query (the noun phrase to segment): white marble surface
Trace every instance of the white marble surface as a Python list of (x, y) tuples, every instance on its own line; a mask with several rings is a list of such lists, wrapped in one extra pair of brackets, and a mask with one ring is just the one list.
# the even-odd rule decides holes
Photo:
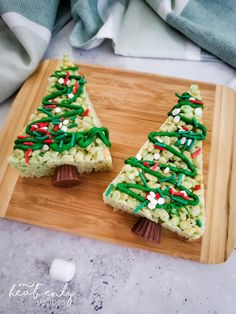
[[(236, 313), (236, 303), (235, 299), (236, 287), (236, 256), (235, 251), (227, 263), (220, 265), (205, 265), (143, 251), (117, 246), (31, 226), (1, 219), (0, 224), (0, 313), (8, 314), (35, 313), (73, 313), (78, 314), (100, 313), (129, 314), (176, 313), (187, 314), (191, 313), (232, 314)], [(167, 60), (128, 58), (113, 55), (111, 44), (107, 41), (102, 46), (91, 51), (84, 51), (72, 49), (67, 42), (68, 35), (73, 23), (70, 23), (53, 38), (44, 58), (60, 58), (64, 51), (69, 52), (72, 58), (82, 63), (94, 63), (104, 65), (136, 70), (230, 85), (236, 88), (236, 70), (222, 63), (204, 63)], [(76, 264), (76, 275), (60, 298), (55, 295), (52, 298), (38, 295), (35, 293), (51, 295), (55, 291), (58, 295), (63, 293), (63, 284), (50, 279), (48, 275), (48, 268), (53, 258), (60, 258), (72, 261)], [(0, 126), (2, 127), (11, 103), (15, 96), (0, 105)], [(29, 295), (15, 296), (18, 287), (18, 295), (27, 290)], [(35, 284), (32, 288), (24, 286), (19, 287), (22, 282), (30, 285)]]

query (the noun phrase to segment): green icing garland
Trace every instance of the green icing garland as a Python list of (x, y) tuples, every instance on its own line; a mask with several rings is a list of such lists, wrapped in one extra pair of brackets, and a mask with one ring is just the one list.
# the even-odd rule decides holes
[[(196, 141), (197, 140), (204, 140), (206, 136), (206, 130), (205, 126), (198, 122), (195, 118), (189, 119), (183, 115), (179, 114), (180, 119), (186, 123), (192, 125), (195, 130), (194, 132), (189, 130), (181, 130), (178, 132), (151, 132), (148, 137), (150, 141), (161, 149), (165, 149), (178, 157), (187, 165), (188, 169), (179, 168), (169, 164), (163, 164), (159, 163), (159, 168), (162, 169), (169, 168), (174, 173), (168, 177), (157, 171), (152, 170), (152, 168), (156, 163), (155, 161), (143, 160), (139, 160), (135, 157), (128, 158), (125, 163), (142, 170), (139, 174), (143, 183), (144, 184), (118, 183), (116, 187), (110, 186), (107, 191), (106, 196), (110, 194), (113, 188), (115, 188), (121, 192), (125, 193), (138, 200), (141, 204), (133, 211), (136, 213), (148, 204), (148, 200), (144, 197), (130, 189), (135, 189), (143, 191), (147, 193), (153, 191), (151, 192), (158, 193), (163, 199), (166, 195), (173, 202), (162, 204), (163, 205), (157, 204), (154, 208), (161, 208), (174, 215), (179, 214), (180, 208), (187, 206), (194, 206), (198, 204), (199, 200), (198, 196), (189, 189), (181, 185), (182, 177), (183, 174), (194, 178), (196, 175), (196, 169), (194, 165), (182, 152), (186, 149), (191, 149)], [(158, 178), (160, 182), (168, 182), (174, 185), (174, 187), (181, 191), (185, 191), (187, 197), (183, 198), (183, 196), (170, 194), (170, 189), (168, 186), (164, 191), (159, 188), (156, 189), (149, 187), (142, 172), (152, 175)], [(195, 100), (195, 104), (188, 99), (193, 97), (188, 93), (181, 94), (183, 95), (176, 94), (179, 99), (178, 104), (176, 104), (168, 114), (170, 116), (175, 108), (180, 108), (185, 105), (195, 108), (199, 107), (203, 107), (201, 102)], [(178, 138), (174, 145), (180, 149), (178, 150), (167, 144), (160, 142), (155, 138), (158, 136), (169, 136)], [(185, 144), (181, 149), (180, 139), (186, 137), (186, 144), (188, 139), (192, 140), (191, 144), (188, 148)]]
[[(64, 79), (64, 83), (61, 84), (57, 83), (53, 86), (58, 91), (46, 95), (42, 100), (42, 107), (38, 108), (37, 110), (47, 114), (47, 117), (29, 123), (26, 128), (26, 133), (28, 136), (19, 135), (15, 141), (14, 149), (19, 149), (25, 151), (26, 163), (29, 163), (29, 155), (33, 150), (42, 149), (45, 144), (51, 145), (49, 149), (60, 152), (68, 150), (76, 145), (80, 146), (82, 149), (88, 147), (96, 138), (100, 138), (106, 146), (110, 147), (109, 134), (108, 129), (103, 127), (94, 127), (87, 131), (75, 132), (69, 132), (62, 130), (60, 130), (59, 125), (65, 118), (70, 118), (70, 124), (68, 124), (67, 129), (77, 126), (74, 120), (77, 116), (87, 114), (81, 106), (73, 103), (83, 92), (83, 87), (86, 82), (84, 77), (72, 74), (67, 71), (77, 71), (79, 67), (68, 67), (55, 71), (51, 76), (60, 79)], [(57, 102), (56, 98), (64, 95), (68, 95), (72, 93), (72, 90), (74, 95), (72, 98)], [(55, 115), (52, 114), (52, 110), (57, 107), (64, 108), (65, 111), (61, 114)], [(77, 82), (72, 86), (67, 86), (65, 81), (70, 79), (73, 79)], [(43, 131), (42, 126), (47, 126), (47, 130)], [(38, 128), (34, 128), (35, 124)], [(66, 71), (68, 73), (62, 73)]]

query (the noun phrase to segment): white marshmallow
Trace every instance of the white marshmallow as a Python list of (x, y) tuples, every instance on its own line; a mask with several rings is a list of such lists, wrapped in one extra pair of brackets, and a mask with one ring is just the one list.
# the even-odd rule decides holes
[(53, 260), (50, 267), (49, 274), (53, 279), (58, 280), (62, 282), (67, 282), (71, 280), (74, 276), (75, 272), (75, 266), (73, 263), (60, 259), (57, 258)]

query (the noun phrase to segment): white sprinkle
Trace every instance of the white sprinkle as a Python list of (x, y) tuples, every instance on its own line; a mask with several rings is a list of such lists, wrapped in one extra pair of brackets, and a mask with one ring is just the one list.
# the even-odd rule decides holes
[(166, 167), (163, 172), (166, 174), (170, 171), (170, 168), (168, 167)]
[(157, 201), (159, 205), (163, 205), (165, 202), (164, 198), (159, 198)]
[(70, 80), (68, 80), (66, 84), (67, 85), (71, 84), (70, 83)]
[(69, 129), (65, 126), (62, 126), (61, 129), (62, 130), (65, 132)]
[(160, 158), (160, 154), (159, 153), (155, 153), (153, 157), (154, 157), (154, 160), (158, 160)]
[(178, 115), (174, 117), (173, 121), (176, 123), (178, 123), (180, 120), (180, 115), (179, 117)]
[(44, 126), (39, 129), (46, 130), (49, 128), (47, 126)]
[(149, 195), (153, 198), (155, 198), (155, 193), (152, 191), (150, 191)]
[(192, 97), (190, 97), (189, 100), (191, 100), (195, 101), (196, 99)]
[(149, 209), (153, 209), (157, 206), (156, 205), (150, 202), (148, 203), (148, 207)]
[(180, 109), (179, 108), (175, 108), (172, 112), (172, 115), (175, 116), (179, 114), (180, 113)]
[(59, 128), (63, 127), (62, 126), (62, 122), (59, 123)]
[(38, 128), (38, 125), (32, 125), (32, 127), (37, 128)]
[(155, 138), (159, 141), (157, 142), (163, 143), (163, 140), (162, 139), (158, 137), (159, 138)]
[(45, 151), (49, 150), (49, 146), (46, 144), (43, 145), (43, 150)]
[(186, 191), (182, 190), (182, 191), (179, 192), (183, 193), (186, 197), (187, 195)]
[(186, 141), (186, 137), (182, 137), (184, 138), (181, 138), (181, 144), (184, 144)]
[(139, 162), (142, 158), (141, 153), (140, 155), (139, 152), (136, 156), (136, 158)]
[(147, 200), (151, 201), (153, 198), (151, 195), (148, 195), (147, 198)]
[(75, 96), (73, 95), (75, 94), (71, 93), (69, 95), (68, 93), (68, 98), (71, 99)]
[(190, 139), (188, 139), (187, 145), (190, 146), (192, 142), (192, 140)]
[(62, 123), (63, 125), (67, 125), (69, 122), (68, 118), (67, 120), (66, 118)]
[(56, 113), (60, 113), (62, 111), (61, 108), (57, 107), (54, 109), (55, 114)]
[(64, 83), (64, 79), (63, 78), (59, 78), (58, 82), (59, 84), (63, 84)]
[(202, 109), (200, 108), (196, 108), (195, 111), (195, 115), (200, 116), (202, 115)]
[(178, 132), (180, 133), (185, 132), (187, 131), (180, 129)]

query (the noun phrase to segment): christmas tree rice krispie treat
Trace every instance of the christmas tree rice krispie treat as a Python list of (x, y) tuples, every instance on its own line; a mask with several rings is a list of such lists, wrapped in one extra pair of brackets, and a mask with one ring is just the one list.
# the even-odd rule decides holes
[(49, 78), (49, 83), (46, 94), (36, 112), (31, 115), (28, 124), (15, 140), (13, 152), (9, 159), (10, 164), (19, 170), (21, 176), (30, 177), (53, 176), (53, 184), (56, 186), (71, 186), (79, 183), (79, 173), (98, 171), (107, 171), (112, 169), (112, 161), (109, 149), (111, 145), (109, 139), (109, 133), (107, 128), (101, 126), (101, 123), (88, 96), (85, 87), (85, 78), (78, 73), (78, 67), (65, 55), (55, 71)]
[(138, 235), (155, 242), (160, 241), (160, 225), (168, 229), (187, 239), (197, 239), (202, 236), (205, 227), (203, 169), (202, 141), (206, 138), (206, 129), (202, 122), (203, 103), (200, 96), (197, 85), (192, 85), (190, 91), (186, 92), (181, 95), (177, 94), (178, 99), (177, 103), (168, 114), (168, 117), (158, 131), (151, 132), (148, 136), (148, 140), (135, 156), (127, 159), (123, 168), (104, 193), (104, 199), (105, 203), (109, 204), (116, 210), (120, 210), (140, 216), (132, 231)]

